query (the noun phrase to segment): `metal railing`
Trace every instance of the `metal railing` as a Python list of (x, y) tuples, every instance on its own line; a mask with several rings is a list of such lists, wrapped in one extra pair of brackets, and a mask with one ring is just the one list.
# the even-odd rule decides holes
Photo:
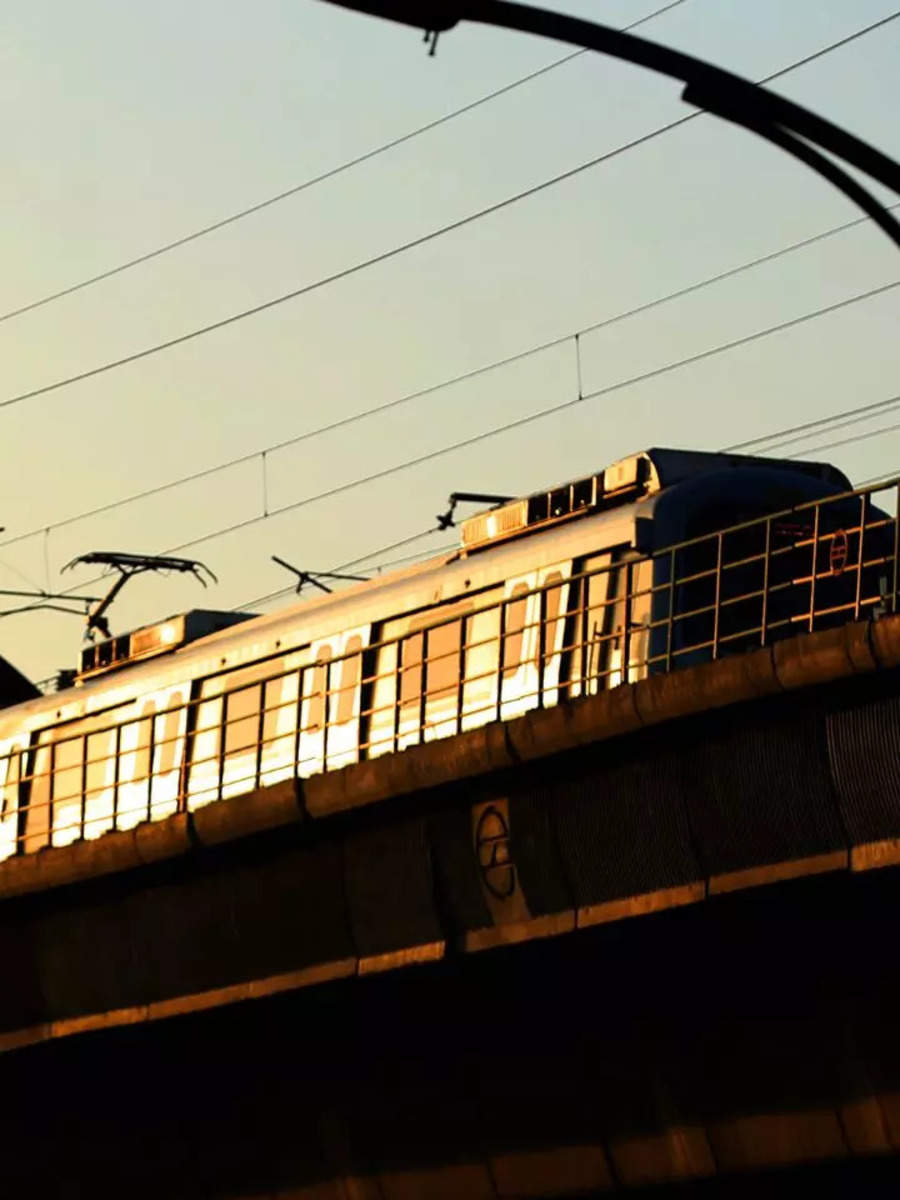
[[(458, 597), (400, 636), (364, 643), (361, 635), (342, 654), (303, 662), (303, 651), (240, 669), (239, 685), (228, 688), (228, 674), (181, 685), (179, 698), (117, 720), (97, 716), (39, 732), (0, 758), (0, 857), (22, 854), (158, 819), (296, 775), (304, 777), (570, 700), (657, 673), (757, 647), (797, 633), (897, 611), (899, 479), (740, 522), (642, 556), (621, 546), (549, 568), (503, 598)], [(874, 495), (889, 496), (894, 516), (872, 504)]]

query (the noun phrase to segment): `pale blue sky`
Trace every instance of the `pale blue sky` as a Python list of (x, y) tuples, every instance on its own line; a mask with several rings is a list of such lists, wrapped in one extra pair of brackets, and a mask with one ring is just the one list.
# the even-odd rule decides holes
[[(369, 271), (164, 354), (0, 412), (6, 479), (0, 540), (187, 472), (215, 464), (569, 332), (857, 215), (847, 201), (777, 151), (704, 115), (684, 127), (527, 201)], [(432, 60), (414, 32), (307, 0), (121, 6), (110, 0), (8, 0), (0, 12), (0, 92), (4, 154), (0, 215), (0, 312), (30, 301), (291, 186), (561, 56), (567, 48), (506, 32), (465, 27), (444, 36)], [(0, 400), (264, 301), (514, 193), (687, 112), (673, 83), (588, 54), (413, 142), (181, 250), (0, 326)], [(269, 554), (323, 569), (427, 527), (454, 487), (521, 492), (594, 469), (634, 449), (657, 443), (712, 448), (900, 392), (899, 294), (894, 293), (626, 390), (406, 473), (197, 547), (223, 582), (207, 594), (186, 580), (140, 581), (113, 614), (118, 630), (198, 604), (229, 608), (287, 582)], [(881, 233), (866, 226), (582, 340), (587, 392), (899, 277), (900, 257)], [(276, 507), (571, 397), (576, 382), (570, 345), (269, 458), (269, 503)], [(892, 11), (887, 0), (687, 0), (640, 31), (750, 76), (763, 76)], [(19, 586), (13, 568), (56, 589), (88, 576), (57, 573), (73, 554), (97, 548), (160, 551), (260, 510), (260, 472), (257, 464), (0, 551), (0, 587)], [(783, 78), (776, 87), (899, 157), (900, 21)], [(82, 634), (77, 619), (50, 614), (4, 620), (1, 651), (36, 678), (75, 660)], [(900, 435), (894, 434), (826, 454), (857, 478), (900, 469)], [(574, 0), (556, 7), (621, 25), (661, 6), (651, 0)]]

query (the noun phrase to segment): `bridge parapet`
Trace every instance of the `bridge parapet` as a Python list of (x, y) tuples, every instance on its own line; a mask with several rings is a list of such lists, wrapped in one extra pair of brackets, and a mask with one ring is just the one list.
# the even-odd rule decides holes
[[(807, 875), (900, 864), (900, 798), (894, 777), (900, 738), (900, 616), (829, 630), (616, 689), (308, 780), (281, 784), (130, 830), (9, 860), (0, 866), (0, 950), (16, 983), (0, 997), (0, 1045), (18, 1045), (81, 1030), (210, 1007), (348, 975), (359, 975), (694, 904), (718, 894)], [(97, 963), (93, 949), (105, 945), (105, 960)]]

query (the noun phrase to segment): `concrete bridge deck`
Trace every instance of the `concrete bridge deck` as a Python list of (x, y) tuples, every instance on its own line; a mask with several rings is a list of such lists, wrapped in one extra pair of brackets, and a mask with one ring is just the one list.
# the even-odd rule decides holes
[(382, 1197), (559, 1195), (680, 1180), (732, 1180), (745, 1170), (851, 1159), (868, 1173), (900, 1143), (900, 1044), (893, 1029), (900, 981), (893, 952), (900, 839), (900, 617), (807, 636), (643, 682), (315, 779), (253, 793), (157, 824), (8, 861), (0, 869), (0, 1042), (10, 1114), (5, 1175), (21, 1181), (17, 1194), (54, 1195), (66, 1169), (85, 1195)]

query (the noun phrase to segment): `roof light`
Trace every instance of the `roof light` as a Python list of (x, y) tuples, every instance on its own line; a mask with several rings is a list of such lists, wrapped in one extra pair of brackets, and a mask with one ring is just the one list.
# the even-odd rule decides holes
[(249, 619), (254, 614), (218, 612), (209, 610), (192, 610), (185, 614), (169, 618), (162, 622), (92, 644), (84, 649), (81, 656), (81, 668), (76, 678), (78, 682), (101, 673), (175, 650), (202, 637)]

